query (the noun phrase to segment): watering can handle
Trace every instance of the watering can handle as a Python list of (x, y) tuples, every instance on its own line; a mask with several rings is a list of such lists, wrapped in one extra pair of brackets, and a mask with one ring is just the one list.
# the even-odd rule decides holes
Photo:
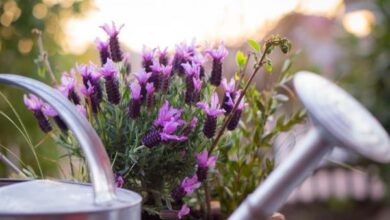
[(99, 137), (86, 118), (81, 115), (73, 104), (68, 100), (58, 91), (41, 82), (27, 77), (11, 74), (0, 74), (0, 84), (4, 84), (14, 86), (25, 90), (36, 95), (42, 99), (57, 111), (59, 115), (64, 121), (68, 127), (73, 133), (78, 141), (85, 155), (90, 173), (94, 192), (95, 203), (99, 205), (108, 204), (115, 199), (115, 188), (114, 179), (109, 159), (104, 147)]

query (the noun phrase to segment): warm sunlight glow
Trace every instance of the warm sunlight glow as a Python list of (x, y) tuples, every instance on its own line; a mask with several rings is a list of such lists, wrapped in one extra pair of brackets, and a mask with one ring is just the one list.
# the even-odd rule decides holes
[(67, 24), (69, 36), (63, 48), (68, 52), (81, 53), (85, 50), (88, 43), (93, 42), (96, 37), (105, 38), (105, 34), (97, 27), (112, 20), (118, 23), (125, 23), (125, 27), (120, 36), (120, 41), (132, 50), (140, 51), (143, 44), (152, 47), (159, 46), (172, 48), (178, 41), (190, 41), (194, 38), (198, 41), (202, 42), (207, 40), (211, 42), (223, 40), (227, 46), (237, 45), (249, 38), (260, 39), (265, 32), (269, 30), (286, 14), (298, 9), (298, 11), (307, 14), (319, 14), (329, 16), (335, 16), (338, 6), (342, 5), (342, 0), (317, 1), (313, 0), (275, 0), (271, 1), (253, 0), (216, 0), (212, 1), (206, 0), (167, 0), (163, 1), (143, 0), (112, 0), (108, 1), (96, 0), (96, 9), (83, 18), (70, 20)]
[(359, 37), (363, 37), (368, 35), (371, 31), (372, 25), (374, 24), (375, 20), (373, 13), (367, 10), (359, 10), (361, 11), (356, 11), (348, 13), (344, 16), (343, 21), (343, 25), (346, 30), (351, 33)]

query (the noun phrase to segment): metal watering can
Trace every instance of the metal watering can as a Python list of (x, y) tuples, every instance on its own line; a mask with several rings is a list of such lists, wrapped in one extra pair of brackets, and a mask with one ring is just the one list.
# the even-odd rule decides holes
[(303, 182), (318, 166), (322, 158), (336, 146), (346, 148), (370, 159), (379, 162), (386, 163), (390, 162), (390, 138), (384, 129), (376, 119), (358, 102), (346, 92), (331, 82), (320, 76), (310, 72), (305, 71), (301, 71), (294, 76), (293, 83), (298, 96), (307, 110), (313, 125), (308, 133), (296, 146), (294, 150), (286, 160), (281, 163), (259, 187), (250, 195), (249, 195), (228, 219), (233, 220), (242, 220), (265, 219), (281, 208), (293, 190)]
[(41, 82), (26, 77), (9, 74), (0, 74), (0, 83), (14, 86), (25, 90), (36, 95), (52, 106), (58, 113), (78, 140), (86, 158), (92, 184), (82, 184), (69, 182), (46, 180), (24, 180), (0, 179), (0, 219), (9, 220), (50, 220), (54, 219), (59, 220), (106, 220), (141, 219), (141, 196), (134, 192), (128, 190), (116, 188), (110, 162), (104, 147), (95, 131), (88, 122), (76, 109), (70, 102), (57, 91)]

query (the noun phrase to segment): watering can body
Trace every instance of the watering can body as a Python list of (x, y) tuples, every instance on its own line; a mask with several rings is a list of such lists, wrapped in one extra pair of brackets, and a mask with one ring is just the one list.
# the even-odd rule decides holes
[(30, 180), (0, 179), (0, 220), (11, 220), (100, 220), (141, 219), (141, 203), (142, 199), (140, 195), (129, 190), (121, 189), (116, 188), (110, 162), (104, 147), (95, 131), (86, 119), (76, 110), (75, 106), (71, 103), (57, 91), (50, 87), (38, 81), (26, 77), (9, 74), (0, 74), (0, 83), (10, 85), (21, 88), (36, 95), (54, 108), (72, 132), (80, 144), (85, 156), (90, 173), (91, 184), (83, 184), (63, 181), (45, 180)]

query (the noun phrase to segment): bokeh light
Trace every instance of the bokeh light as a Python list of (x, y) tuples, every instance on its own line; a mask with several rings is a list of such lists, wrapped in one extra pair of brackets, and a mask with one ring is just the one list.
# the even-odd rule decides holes
[(354, 11), (346, 14), (343, 18), (342, 22), (345, 29), (349, 32), (359, 37), (363, 37), (368, 35), (371, 31), (373, 25), (375, 21), (375, 18), (372, 12), (368, 10), (361, 10), (357, 11)]
[(111, 21), (126, 24), (121, 34), (121, 41), (132, 50), (141, 51), (143, 44), (152, 47), (158, 46), (171, 48), (179, 41), (190, 41), (194, 38), (198, 41), (218, 41), (223, 40), (228, 47), (238, 45), (248, 38), (260, 39), (269, 30), (285, 15), (293, 11), (309, 14), (328, 16), (335, 16), (343, 4), (341, 0), (318, 1), (312, 0), (278, 0), (270, 1), (248, 0), (237, 1), (233, 0), (219, 0), (215, 1), (201, 0), (172, 0), (160, 1), (146, 0), (142, 1), (132, 0), (114, 0), (110, 1), (96, 0), (96, 9), (84, 17), (69, 20), (66, 25), (68, 37), (64, 45), (65, 51), (76, 53), (84, 52), (89, 42), (93, 42), (97, 36), (102, 38), (106, 37), (103, 32), (98, 26)]

